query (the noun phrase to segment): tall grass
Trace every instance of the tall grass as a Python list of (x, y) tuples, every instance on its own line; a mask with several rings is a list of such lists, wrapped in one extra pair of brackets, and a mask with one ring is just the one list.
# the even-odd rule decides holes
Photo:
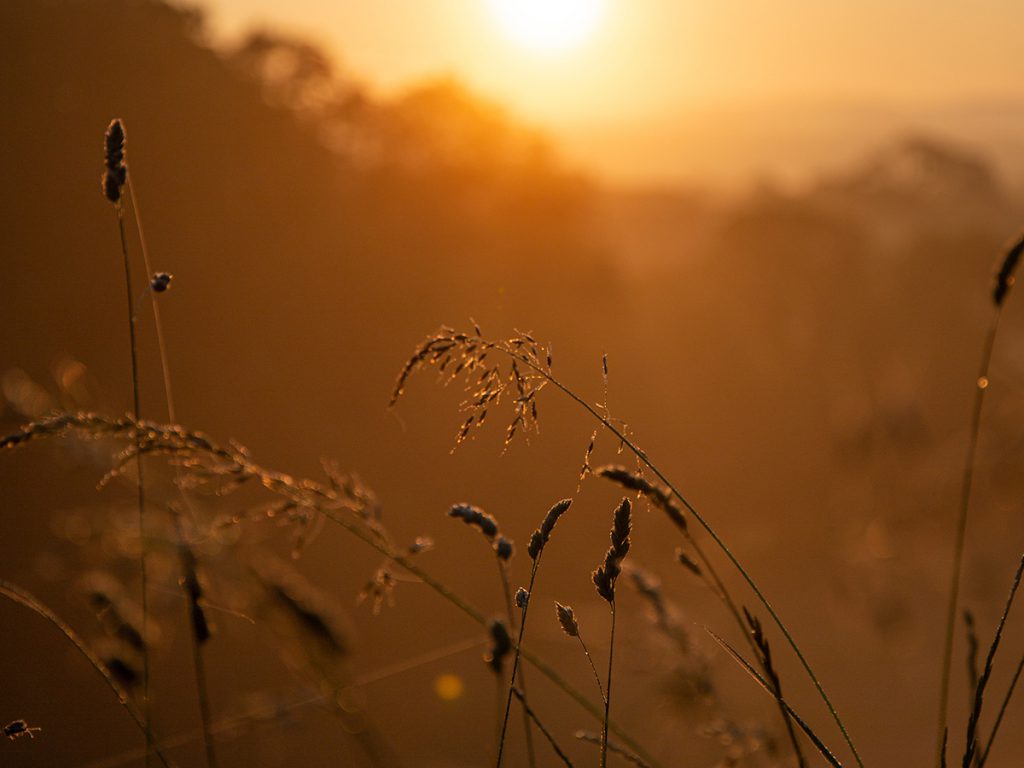
[[(170, 275), (152, 271), (125, 156), (125, 126), (115, 119), (105, 135), (103, 191), (116, 210), (127, 295), (132, 388), (131, 415), (61, 412), (28, 423), (0, 440), (0, 451), (68, 436), (123, 445), (112, 461), (111, 476), (133, 467), (138, 527), (142, 624), (137, 645), (144, 663), (139, 697), (119, 682), (112, 660), (99, 658), (68, 624), (21, 587), (0, 580), (0, 595), (32, 610), (59, 630), (102, 676), (146, 739), (144, 758), (172, 765), (166, 748), (181, 741), (153, 730), (147, 558), (156, 535), (155, 516), (166, 514), (180, 570), (179, 584), (188, 621), (199, 716), (207, 766), (217, 766), (214, 736), (223, 720), (213, 710), (205, 666), (204, 651), (215, 639), (208, 616), (206, 577), (216, 576), (192, 544), (193, 530), (213, 530), (190, 502), (189, 490), (204, 490), (219, 499), (244, 483), (262, 489), (266, 503), (242, 513), (230, 512), (227, 525), (245, 525), (267, 515), (286, 521), (295, 533), (295, 555), (324, 520), (371, 548), (384, 560), (362, 594), (373, 598), (375, 610), (390, 598), (399, 571), (420, 582), (476, 624), (481, 638), (461, 648), (489, 644), (486, 660), (499, 684), (495, 768), (508, 759), (513, 701), (522, 713), (524, 750), (531, 767), (552, 760), (574, 765), (559, 733), (545, 721), (545, 707), (530, 695), (524, 669), (527, 664), (600, 725), (600, 734), (580, 733), (581, 740), (596, 745), (601, 768), (615, 755), (636, 765), (658, 767), (658, 759), (613, 717), (616, 634), (623, 618), (617, 602), (620, 575), (627, 573), (667, 626), (663, 597), (649, 579), (624, 564), (635, 536), (632, 496), (663, 512), (681, 539), (677, 560), (718, 598), (743, 641), (737, 644), (709, 628), (712, 638), (772, 700), (786, 734), (792, 761), (802, 768), (809, 764), (805, 746), (834, 768), (844, 765), (830, 741), (787, 699), (770, 633), (779, 633), (829, 715), (851, 759), (862, 768), (865, 764), (848, 727), (794, 635), (738, 555), (621, 423), (607, 409), (607, 356), (602, 360), (605, 402), (593, 405), (553, 372), (551, 349), (522, 331), (506, 339), (488, 339), (475, 324), (470, 332), (444, 327), (417, 346), (402, 366), (390, 398), (394, 407), (415, 373), (429, 369), (441, 371), (443, 381), (464, 381), (467, 393), (455, 441), (462, 442), (505, 402), (512, 410), (504, 430), (505, 444), (538, 427), (538, 399), (547, 388), (558, 392), (597, 424), (581, 471), (629, 492), (613, 510), (609, 548), (590, 577), (599, 598), (608, 606), (608, 653), (603, 677), (582, 636), (579, 618), (571, 607), (557, 603), (554, 619), (568, 637), (576, 639), (594, 677), (597, 697), (578, 690), (563, 672), (531, 650), (526, 626), (537, 594), (540, 568), (558, 522), (574, 503), (569, 497), (553, 504), (528, 539), (529, 572), (524, 585), (516, 589), (513, 537), (492, 516), (470, 503), (453, 504), (447, 515), (477, 530), (493, 551), (501, 585), (502, 620), (476, 606), (422, 565), (419, 555), (430, 546), (424, 538), (403, 546), (383, 523), (375, 495), (355, 478), (325, 463), (325, 480), (303, 479), (260, 465), (243, 446), (219, 441), (178, 424), (162, 322), (153, 302), (168, 422), (143, 418), (140, 406), (138, 312), (126, 224), (125, 189), (129, 192), (151, 296), (169, 287)], [(332, 610), (329, 597), (288, 566), (268, 560), (234, 564), (231, 577), (246, 583), (255, 620), (291, 633), (305, 672), (321, 691), (316, 698), (337, 716), (373, 765), (391, 765), (397, 760), (367, 714), (344, 699), (352, 680), (339, 670), (351, 655), (344, 623)], [(993, 317), (984, 343), (973, 408), (956, 525), (940, 686), (936, 763), (946, 764), (950, 670), (975, 458), (999, 319), (1024, 247), (1024, 237), (1009, 248), (1000, 265), (993, 294)], [(977, 670), (977, 628), (970, 622), (972, 704), (967, 721), (963, 768), (985, 766), (1024, 667), (1021, 657), (986, 738), (980, 723), (995, 661), (1024, 570), (1021, 559), (983, 665)], [(162, 459), (173, 467), (176, 501), (162, 508), (153, 502), (143, 467)], [(595, 440), (606, 433), (635, 458), (635, 470), (618, 465), (590, 466)], [(16, 719), (4, 731), (9, 738), (40, 733), (38, 727)], [(755, 600), (748, 609), (733, 580)], [(113, 600), (102, 598), (103, 610), (112, 618)]]

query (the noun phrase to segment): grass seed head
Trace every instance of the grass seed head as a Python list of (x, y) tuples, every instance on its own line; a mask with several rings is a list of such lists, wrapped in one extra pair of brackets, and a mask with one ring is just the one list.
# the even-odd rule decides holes
[(605, 556), (604, 562), (592, 573), (592, 580), (600, 596), (610, 603), (614, 601), (616, 581), (621, 572), (622, 561), (630, 549), (631, 515), (631, 504), (628, 498), (623, 498), (615, 511), (613, 518), (613, 523), (610, 534), (611, 544)]
[(500, 532), (496, 521), (493, 517), (477, 507), (463, 503), (454, 505), (447, 513), (449, 517), (463, 520), (466, 524), (476, 528), (489, 540), (493, 540)]
[(1014, 273), (1024, 252), (1024, 234), (1019, 239), (1009, 248), (1001, 264), (996, 276), (996, 282), (993, 292), (993, 301), (996, 306), (1001, 306), (1010, 288), (1015, 283)]
[(563, 499), (550, 508), (538, 529), (532, 534), (528, 548), (528, 554), (532, 560), (537, 560), (550, 538), (556, 524), (561, 516), (568, 510), (572, 503), (572, 499)]
[(557, 619), (563, 631), (567, 635), (571, 637), (579, 637), (579, 626), (572, 607), (563, 605), (555, 601)]
[(499, 536), (495, 542), (494, 549), (498, 558), (507, 563), (512, 557), (514, 553), (514, 543), (510, 540), (503, 536)]
[(127, 168), (125, 162), (125, 131), (121, 119), (114, 118), (109, 125), (105, 133), (104, 150), (104, 162), (105, 168), (102, 181), (102, 185), (105, 195), (110, 202), (116, 204), (120, 201), (122, 189), (127, 179)]
[(488, 653), (483, 656), (484, 660), (498, 676), (502, 673), (505, 659), (512, 650), (512, 642), (506, 623), (499, 618), (489, 620), (488, 630), (492, 643)]

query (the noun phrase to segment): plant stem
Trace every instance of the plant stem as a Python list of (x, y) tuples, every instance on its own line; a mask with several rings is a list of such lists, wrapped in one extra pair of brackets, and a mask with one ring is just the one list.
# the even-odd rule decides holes
[[(211, 729), (212, 718), (204, 659), (204, 650), (194, 633), (190, 631), (196, 690), (202, 725), (207, 768), (218, 768)], [(152, 309), (163, 384), (168, 421), (173, 424), (177, 422), (175, 402), (172, 389), (168, 354), (159, 304), (150, 293), (151, 299), (149, 303)], [(149, 257), (146, 239), (132, 177), (128, 177), (126, 183), (146, 274), (151, 276), (154, 272)], [(180, 498), (195, 516), (191, 501), (180, 482), (176, 484)], [(185, 544), (179, 518), (176, 511), (172, 510), (180, 545)], [(180, 481), (182, 474), (182, 467), (175, 465), (175, 477)]]
[[(511, 705), (521, 654), (521, 647), (525, 629), (530, 601), (528, 600), (522, 614), (522, 620), (519, 625), (518, 637), (516, 643), (516, 649), (507, 697), (502, 725), (496, 764), (496, 768), (500, 768), (503, 758), (504, 748)], [(528, 589), (528, 593), (532, 595), (540, 560), (539, 554), (537, 559), (533, 562)]]
[[(131, 359), (133, 415), (136, 425), (134, 433), (136, 452), (138, 528), (140, 547), (140, 570), (142, 597), (141, 601), (142, 617), (141, 635), (146, 639), (142, 652), (143, 701), (142, 706), (143, 716), (148, 724), (150, 720), (150, 662), (148, 646), (148, 590), (146, 560), (145, 504), (144, 491), (144, 466), (138, 424), (141, 418), (136, 321), (131, 267), (126, 236), (123, 205), (120, 199), (116, 204), (116, 209), (123, 261), (126, 286)], [(147, 738), (151, 743), (152, 732), (147, 728)], [(150, 765), (150, 755), (147, 749), (146, 765)]]
[(949, 688), (954, 637), (970, 498), (973, 480), (975, 459), (985, 394), (988, 387), (988, 377), (995, 340), (1001, 314), (1001, 305), (996, 305), (984, 344), (976, 383), (967, 451), (962, 478), (960, 501), (947, 610), (944, 647), (940, 677), (940, 688), (936, 746), (936, 767), (942, 763), (947, 726)]
[(1002, 721), (1019, 679), (1024, 671), (1024, 657), (1023, 655), (1018, 664), (1006, 694), (1003, 699), (998, 713), (978, 762), (978, 767), (983, 768)]
[[(535, 768), (536, 764), (535, 750), (533, 740), (531, 720), (525, 701), (527, 696), (527, 688), (524, 669), (518, 672), (521, 692), (520, 700), (523, 704), (523, 717), (529, 763), (531, 768)], [(496, 558), (501, 577), (509, 624), (515, 630), (518, 624), (515, 615), (515, 609), (508, 572), (508, 565), (506, 561)], [(515, 685), (514, 678), (511, 685)]]
[[(688, 529), (683, 529), (684, 535), (697, 556), (702, 566), (702, 576), (707, 584), (725, 605), (736, 622), (743, 636), (761, 665), (763, 670), (767, 673), (761, 660), (761, 654), (748, 627), (745, 622), (736, 603), (708, 557)], [(781, 685), (775, 696), (792, 748), (797, 759), (798, 768), (806, 768), (806, 761), (789, 712), (781, 702)]]
[(592, 657), (588, 648), (582, 638), (582, 636), (577, 629), (577, 634), (576, 636), (580, 644), (593, 672), (603, 702), (606, 701), (606, 694)]
[(553, 736), (541, 722), (535, 713), (529, 706), (526, 700), (525, 692), (516, 687), (513, 692), (522, 705), (525, 713), (537, 726), (540, 731), (546, 738), (556, 754), (568, 768), (573, 768), (573, 765), (569, 759), (557, 743)]
[(601, 748), (600, 767), (606, 768), (608, 748), (608, 727), (610, 712), (610, 704), (612, 684), (613, 657), (616, 622), (616, 603), (614, 593), (610, 603), (611, 619), (611, 624), (608, 663), (608, 671), (604, 701), (604, 713)]

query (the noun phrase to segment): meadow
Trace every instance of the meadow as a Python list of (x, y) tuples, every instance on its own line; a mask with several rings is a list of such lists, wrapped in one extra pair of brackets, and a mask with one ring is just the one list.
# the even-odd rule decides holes
[[(1011, 610), (1020, 576), (1021, 317), (1012, 291), (1021, 197), (981, 160), (962, 149), (915, 136), (800, 194), (767, 188), (727, 204), (693, 190), (611, 190), (563, 167), (543, 140), (449, 81), (377, 102), (300, 41), (259, 34), (230, 56), (202, 47), (199, 17), (158, 4), (108, 2), (105, 16), (14, 2), (3, 36), (15, 56), (73, 62), (93, 26), (123, 30), (69, 78), (67, 62), (1, 86), (31, 119), (5, 127), (14, 182), (2, 193), (12, 221), (4, 290), (0, 478), (3, 491), (4, 765), (592, 765), (835, 765), (1014, 764), (1021, 623)], [(280, 56), (294, 63), (290, 79), (273, 79)], [(179, 84), (202, 77), (206, 94)]]

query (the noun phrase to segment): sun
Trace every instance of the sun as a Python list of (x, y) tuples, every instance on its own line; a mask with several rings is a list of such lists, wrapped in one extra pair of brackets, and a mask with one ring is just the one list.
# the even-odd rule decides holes
[(486, 0), (503, 32), (515, 42), (534, 51), (552, 53), (566, 51), (584, 42), (595, 30), (603, 14), (606, 0)]

